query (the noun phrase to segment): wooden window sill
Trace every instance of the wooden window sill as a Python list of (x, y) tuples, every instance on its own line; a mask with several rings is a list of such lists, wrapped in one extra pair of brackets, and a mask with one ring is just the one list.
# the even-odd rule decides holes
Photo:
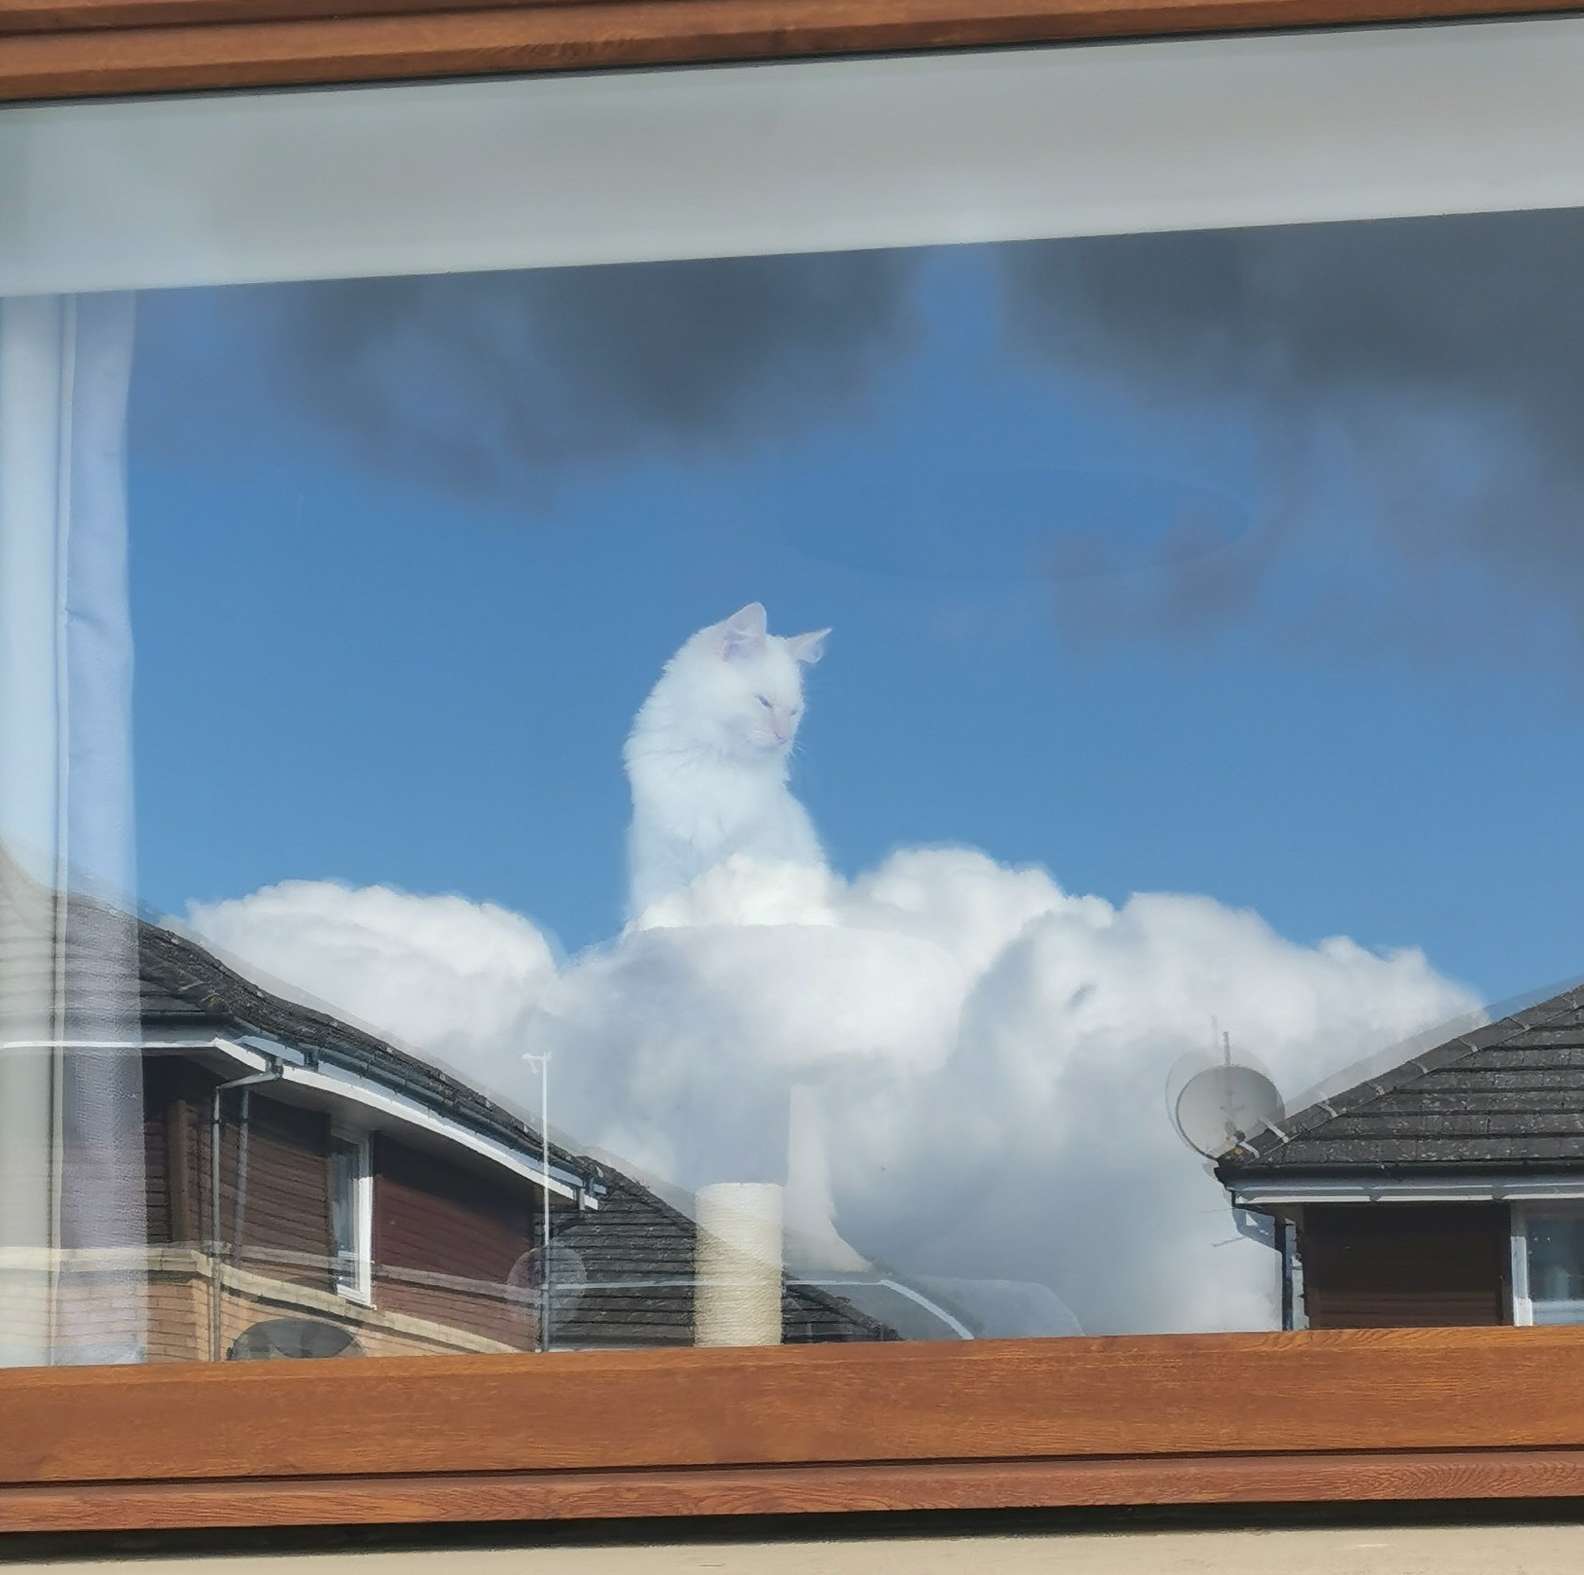
[(1097, 1505), (1584, 1496), (1584, 1328), (1359, 1331), (695, 1351), (690, 1350), (0, 1372), (0, 1530), (48, 1531)]

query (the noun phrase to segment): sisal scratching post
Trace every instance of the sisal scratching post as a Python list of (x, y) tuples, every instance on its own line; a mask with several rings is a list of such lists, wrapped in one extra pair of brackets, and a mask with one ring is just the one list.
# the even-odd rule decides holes
[(782, 1337), (782, 1187), (771, 1183), (719, 1183), (698, 1190), (695, 1307), (695, 1343), (700, 1346), (777, 1345)]

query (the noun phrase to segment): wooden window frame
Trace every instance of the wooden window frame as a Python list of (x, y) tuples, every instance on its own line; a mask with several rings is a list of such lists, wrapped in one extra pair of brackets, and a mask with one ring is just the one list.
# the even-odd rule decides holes
[[(0, 1531), (66, 1531), (1053, 1506), (1570, 1497), (1584, 1494), (1584, 1327), (1381, 1330), (545, 1355), (0, 1371)], [(1572, 0), (525, 0), (483, 7), (468, 0), (4, 0), (0, 5), (0, 101), (908, 50), (1567, 11)]]
[(1575, 10), (1574, 0), (495, 0), (162, 0), (0, 0), (0, 101), (226, 88), (316, 84), (1144, 37), (1260, 29), (1476, 18)]

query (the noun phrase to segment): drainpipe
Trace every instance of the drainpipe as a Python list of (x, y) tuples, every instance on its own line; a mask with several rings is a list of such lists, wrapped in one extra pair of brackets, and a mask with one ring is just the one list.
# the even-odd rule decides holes
[[(277, 1062), (267, 1070), (218, 1084), (212, 1092), (210, 1132), (210, 1194), (208, 1255), (211, 1275), (209, 1305), (210, 1360), (220, 1360), (221, 1328), (219, 1260), (220, 1254), (220, 1161), (222, 1130), (222, 1098), (227, 1091), (279, 1080), (283, 1074), (283, 1067)], [(239, 1190), (236, 1220), (239, 1226), (243, 1204), (240, 1189), (245, 1179), (245, 1159), (246, 1115), (244, 1109), (243, 1124), (239, 1129)]]

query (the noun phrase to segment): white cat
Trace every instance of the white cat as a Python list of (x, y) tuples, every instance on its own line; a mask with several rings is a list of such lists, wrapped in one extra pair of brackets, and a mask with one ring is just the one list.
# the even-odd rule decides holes
[(636, 716), (623, 751), (634, 806), (629, 838), (629, 914), (634, 920), (658, 900), (681, 889), (731, 855), (824, 867), (822, 850), (808, 813), (787, 788), (789, 756), (804, 710), (802, 668), (820, 659), (829, 629), (788, 637), (768, 635), (765, 608), (755, 601), (722, 622), (699, 630), (676, 652)]

